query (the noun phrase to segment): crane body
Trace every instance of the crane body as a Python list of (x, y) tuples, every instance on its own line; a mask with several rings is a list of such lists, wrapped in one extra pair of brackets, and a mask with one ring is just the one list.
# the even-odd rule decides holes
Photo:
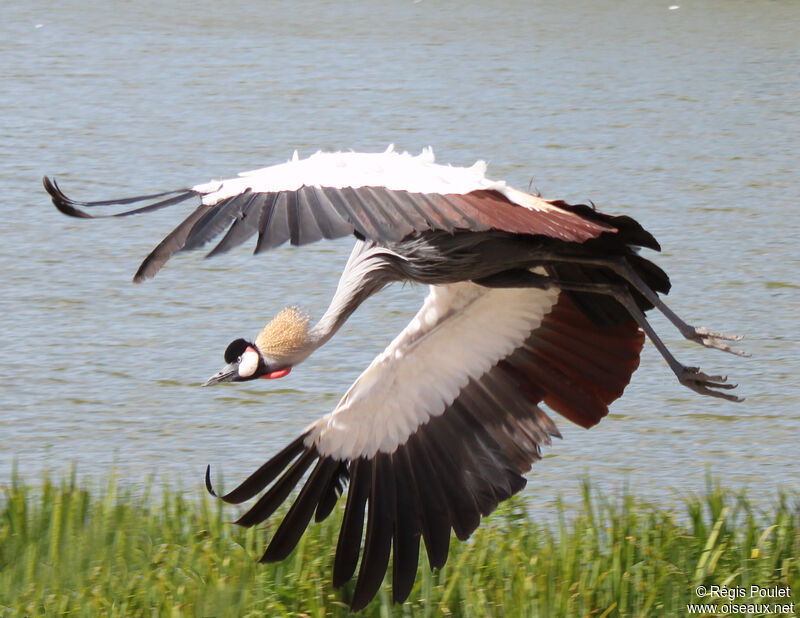
[[(52, 179), (43, 181), (57, 208), (69, 216), (92, 218), (82, 207), (140, 204), (136, 208), (106, 216), (129, 216), (199, 198), (199, 205), (145, 259), (133, 280), (151, 278), (175, 252), (199, 248), (223, 235), (209, 255), (219, 254), (257, 235), (256, 254), (288, 242), (300, 246), (326, 238), (354, 235), (356, 242), (327, 311), (314, 323), (297, 307), (284, 308), (253, 340), (235, 339), (225, 352), (226, 366), (205, 384), (281, 378), (327, 343), (364, 301), (395, 281), (429, 285), (430, 291), (417, 314), (350, 387), (336, 407), (221, 499), (240, 504), (264, 492), (236, 523), (250, 527), (268, 519), (298, 485), (302, 486), (261, 559), (272, 561), (286, 559), (313, 518), (324, 520), (344, 492), (348, 493), (334, 563), (333, 583), (340, 587), (358, 573), (351, 603), (354, 610), (366, 605), (380, 586), (392, 555), (394, 601), (403, 602), (413, 587), (422, 542), (431, 568), (441, 568), (447, 559), (451, 529), (463, 541), (499, 503), (522, 489), (527, 471), (559, 432), (542, 404), (587, 429), (599, 422), (630, 381), (646, 336), (651, 340), (681, 384), (701, 394), (739, 402), (726, 378), (707, 374), (676, 359), (647, 320), (645, 312), (656, 308), (687, 338), (704, 346), (742, 355), (727, 343), (738, 338), (684, 323), (659, 297), (671, 288), (667, 274), (640, 254), (640, 248), (661, 249), (655, 239), (631, 217), (606, 215), (588, 206), (546, 200), (487, 177), (482, 161), (467, 169), (437, 164), (428, 148), (417, 157), (390, 149), (383, 153), (323, 153), (186, 189), (119, 200), (79, 202), (67, 198)], [(207, 490), (215, 494), (207, 469)]]

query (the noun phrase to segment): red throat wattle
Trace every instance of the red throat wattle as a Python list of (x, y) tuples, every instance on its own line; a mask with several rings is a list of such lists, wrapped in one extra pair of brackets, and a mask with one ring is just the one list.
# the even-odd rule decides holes
[(289, 374), (292, 368), (283, 369), (267, 373), (259, 377), (263, 379), (274, 379), (281, 378)]

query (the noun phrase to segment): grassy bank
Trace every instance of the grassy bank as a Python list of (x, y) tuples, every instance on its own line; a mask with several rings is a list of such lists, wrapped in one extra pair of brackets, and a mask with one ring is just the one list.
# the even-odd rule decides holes
[[(404, 606), (393, 606), (388, 582), (363, 613), (367, 615), (460, 616), (647, 616), (684, 615), (697, 585), (790, 586), (793, 600), (800, 603), (800, 503), (783, 496), (763, 511), (745, 497), (709, 484), (705, 497), (685, 499), (679, 513), (668, 513), (628, 495), (610, 500), (594, 494), (586, 483), (582, 508), (560, 513), (555, 526), (532, 524), (519, 501), (509, 502), (483, 524), (468, 543), (453, 542), (447, 567), (431, 574), (423, 557), (413, 594)], [(13, 481), (0, 500), (0, 616), (79, 615), (150, 616), (346, 615), (350, 588), (336, 591), (331, 587), (332, 553), (340, 521), (334, 516), (310, 529), (290, 558), (277, 565), (258, 565), (254, 560), (264, 548), (270, 529), (245, 530), (227, 523), (235, 512), (208, 498), (200, 502), (164, 491), (135, 496), (119, 490), (113, 481), (105, 491), (91, 492), (72, 479), (35, 488)]]

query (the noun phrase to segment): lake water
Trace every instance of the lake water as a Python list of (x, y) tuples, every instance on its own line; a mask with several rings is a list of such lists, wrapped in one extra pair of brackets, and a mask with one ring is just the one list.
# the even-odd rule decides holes
[(297, 303), (316, 317), (324, 310), (350, 248), (348, 239), (252, 257), (246, 249), (206, 262), (200, 254), (182, 254), (146, 285), (129, 283), (138, 263), (192, 205), (132, 219), (89, 222), (64, 218), (50, 206), (40, 176), (54, 174), (70, 196), (99, 199), (186, 186), (323, 149), (383, 150), (390, 142), (413, 152), (432, 144), (440, 161), (463, 165), (484, 157), (491, 176), (572, 201), (592, 200), (604, 211), (634, 215), (665, 247), (657, 261), (674, 279), (669, 302), (687, 321), (746, 335), (747, 360), (684, 343), (664, 319), (653, 320), (683, 362), (730, 375), (748, 401), (739, 405), (696, 395), (680, 386), (650, 345), (623, 399), (599, 426), (587, 432), (555, 418), (563, 434), (529, 476), (528, 497), (546, 510), (558, 494), (573, 499), (586, 473), (604, 490), (615, 491), (628, 484), (644, 495), (668, 502), (681, 492), (703, 490), (706, 466), (726, 484), (765, 499), (797, 486), (800, 409), (798, 160), (800, 156), (800, 2), (713, 0), (681, 3), (598, 0), (569, 2), (248, 2), (67, 2), (6, 3), (0, 28), (0, 183), (3, 193), (0, 253), (0, 367), (0, 484), (7, 483), (15, 460), (21, 476), (35, 483), (46, 470), (60, 477), (74, 464), (80, 477), (100, 482), (114, 469), (125, 484), (137, 487), (149, 476), (198, 492), (207, 462), (230, 483), (240, 479), (335, 404), (350, 383), (414, 313), (426, 290), (399, 286), (369, 301), (327, 347), (282, 381), (202, 389), (198, 385), (221, 366), (223, 349), (232, 338), (252, 335), (283, 306)]

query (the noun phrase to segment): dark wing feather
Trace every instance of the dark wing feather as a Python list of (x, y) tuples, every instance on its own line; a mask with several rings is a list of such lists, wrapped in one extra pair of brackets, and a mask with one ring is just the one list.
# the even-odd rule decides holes
[(425, 451), (441, 480), (440, 484), (443, 490), (455, 534), (458, 539), (465, 540), (479, 526), (480, 516), (475, 499), (470, 491), (464, 477), (469, 473), (466, 468), (467, 459), (464, 440), (463, 429), (456, 425), (457, 419), (456, 414), (443, 414), (429, 420), (424, 431), (418, 432), (421, 449)]
[(223, 253), (241, 244), (261, 230), (261, 221), (269, 217), (278, 194), (272, 193), (263, 194), (253, 194), (252, 198), (247, 200), (242, 209), (242, 216), (236, 218), (221, 240), (217, 244), (206, 256), (210, 257)]
[(409, 199), (409, 193), (401, 191), (385, 191), (386, 200), (397, 212), (401, 213), (404, 217), (415, 230), (423, 230), (427, 229), (432, 230), (439, 229), (437, 221), (430, 212), (426, 211), (421, 201), (412, 199)]
[[(202, 247), (224, 232), (223, 237), (207, 256), (216, 255), (243, 243), (258, 232), (255, 253), (273, 249), (288, 241), (299, 246), (325, 238), (336, 238), (352, 234), (381, 243), (397, 242), (411, 235), (437, 230), (452, 233), (458, 230), (483, 231), (493, 229), (517, 234), (538, 235), (579, 243), (617, 233), (617, 224), (623, 228), (633, 242), (646, 246), (657, 246), (653, 238), (630, 218), (601, 215), (586, 207), (539, 201), (540, 210), (533, 210), (514, 203), (497, 191), (482, 190), (464, 194), (413, 193), (376, 186), (334, 188), (302, 186), (298, 190), (263, 193), (249, 189), (211, 205), (201, 205), (156, 248), (141, 266), (134, 280), (139, 281), (153, 276), (175, 252)], [(148, 202), (142, 207), (106, 216), (124, 216), (153, 211), (202, 195), (190, 188), (129, 198), (92, 202), (77, 202), (65, 196), (55, 182), (45, 177), (44, 185), (59, 211), (74, 217), (93, 218), (77, 206), (108, 206)]]
[(333, 587), (340, 587), (350, 580), (355, 572), (361, 547), (364, 519), (364, 510), (372, 487), (373, 461), (365, 458), (360, 458), (352, 461), (350, 470), (351, 480), (345, 510), (338, 540), (334, 564), (333, 577)]
[(542, 205), (548, 210), (533, 210), (512, 204), (501, 194), (495, 191), (473, 191), (464, 195), (448, 194), (446, 198), (460, 209), (466, 216), (492, 229), (522, 234), (539, 235), (566, 241), (581, 243), (606, 233), (618, 232), (610, 223), (597, 219), (587, 219), (569, 211), (554, 203), (544, 201)]
[(280, 506), (302, 477), (308, 468), (318, 456), (313, 449), (307, 449), (288, 469), (262, 497), (245, 513), (235, 523), (247, 527), (263, 522)]
[(407, 442), (401, 450), (406, 451), (406, 457), (412, 469), (416, 493), (418, 497), (422, 531), (430, 568), (442, 568), (446, 563), (449, 551), (450, 534), (452, 519), (439, 476), (430, 472), (435, 468), (422, 445), (419, 434), (415, 433), (410, 436)]
[(316, 202), (311, 202), (308, 192), (299, 190), (295, 194), (296, 202), (297, 224), (297, 242), (292, 244), (303, 245), (313, 243), (325, 237), (313, 212)]
[(431, 196), (423, 194), (417, 194), (412, 196), (406, 196), (406, 198), (417, 203), (419, 209), (424, 211), (433, 219), (435, 227), (433, 229), (443, 230), (451, 234), (459, 227), (458, 224), (461, 217), (456, 213), (456, 220), (451, 219), (448, 215), (454, 212), (451, 208), (449, 214), (447, 208), (440, 208), (441, 204), (437, 201), (433, 200)]
[[(119, 199), (84, 202), (74, 200), (66, 196), (60, 189), (56, 181), (46, 176), (43, 179), (43, 186), (50, 196), (57, 209), (66, 215), (79, 218), (102, 218), (126, 216), (155, 211), (184, 201), (200, 194), (190, 189), (181, 189), (170, 191)], [(157, 200), (153, 203), (128, 211), (107, 215), (92, 215), (77, 208), (78, 206), (89, 207), (123, 205), (142, 202), (147, 202)]]
[(137, 283), (154, 276), (172, 255), (183, 246), (196, 221), (206, 215), (210, 207), (201, 204), (196, 210), (162, 240), (143, 261), (134, 276), (133, 281)]
[(252, 208), (260, 209), (269, 196), (268, 194), (250, 192), (240, 198), (230, 198), (223, 203), (208, 208), (207, 214), (192, 227), (191, 232), (187, 238), (182, 250), (192, 250), (202, 247), (215, 238), (229, 227), (234, 221), (243, 219)]
[(339, 462), (337, 470), (331, 478), (320, 499), (319, 504), (315, 513), (315, 522), (320, 522), (326, 518), (332, 511), (339, 497), (344, 491), (345, 485), (349, 477), (348, 467), (347, 462)]
[(393, 600), (398, 603), (405, 601), (413, 587), (418, 566), (420, 539), (422, 528), (420, 510), (421, 510), (420, 499), (416, 491), (412, 466), (408, 458), (408, 449), (398, 449), (392, 456), (392, 466), (394, 470), (394, 480), (396, 495), (394, 523), (392, 580)]
[(387, 196), (393, 192), (381, 187), (363, 187), (357, 190), (359, 196), (363, 201), (364, 207), (367, 212), (374, 213), (374, 220), (379, 222), (381, 237), (381, 241), (396, 242), (415, 232), (422, 231), (413, 226), (402, 213), (393, 207)]
[(354, 611), (362, 609), (373, 598), (381, 584), (388, 566), (392, 543), (394, 517), (396, 510), (396, 497), (393, 472), (391, 468), (391, 455), (379, 452), (374, 459), (374, 470), (370, 495), (366, 537), (361, 564), (351, 606)]
[(302, 187), (297, 191), (309, 203), (309, 210), (324, 238), (331, 239), (347, 236), (353, 233), (355, 227), (337, 211), (323, 189), (318, 187)]
[(275, 248), (286, 242), (290, 238), (291, 234), (289, 222), (289, 200), (287, 192), (276, 193), (270, 208), (264, 211), (258, 225), (259, 236), (254, 253), (260, 253)]
[(296, 192), (286, 192), (286, 207), (287, 225), (289, 233), (289, 237), (292, 245), (297, 246), (300, 244), (300, 237), (299, 214), (297, 211), (297, 196)]
[(350, 206), (360, 225), (365, 231), (364, 236), (369, 239), (382, 240), (399, 239), (392, 229), (391, 224), (385, 217), (381, 211), (374, 209), (369, 200), (369, 196), (364, 190), (345, 187), (337, 190), (341, 195), (342, 200)]
[[(261, 466), (234, 490), (220, 497), (223, 500), (229, 503), (236, 504), (249, 500), (269, 485), (299, 455), (306, 450), (304, 443), (307, 434), (302, 434), (281, 451)], [(210, 465), (206, 472), (206, 488), (213, 496), (217, 497), (210, 480)]]
[[(542, 324), (531, 336), (523, 347), (507, 360), (513, 366), (530, 368), (537, 377), (533, 382), (545, 392), (544, 401), (549, 406), (579, 425), (588, 428), (599, 422), (608, 412), (608, 404), (621, 396), (639, 362), (639, 355), (644, 343), (644, 335), (632, 320), (609, 328), (599, 329), (575, 307), (567, 295), (562, 294), (552, 311), (544, 317)], [(564, 363), (564, 350), (572, 350), (575, 354), (583, 357), (584, 362)], [(584, 371), (581, 367), (609, 367), (607, 372)], [(593, 340), (605, 342), (603, 347), (587, 345)]]
[(316, 508), (320, 501), (329, 481), (333, 477), (339, 463), (330, 458), (320, 458), (302, 489), (284, 518), (262, 557), (261, 562), (273, 562), (282, 560), (288, 556), (294, 548), (307, 527)]
[(627, 243), (652, 249), (657, 251), (661, 250), (660, 243), (634, 219), (626, 215), (616, 216), (603, 214), (592, 207), (583, 204), (573, 205), (561, 200), (557, 200), (550, 203), (568, 211), (577, 214), (584, 219), (612, 226), (627, 237)]

